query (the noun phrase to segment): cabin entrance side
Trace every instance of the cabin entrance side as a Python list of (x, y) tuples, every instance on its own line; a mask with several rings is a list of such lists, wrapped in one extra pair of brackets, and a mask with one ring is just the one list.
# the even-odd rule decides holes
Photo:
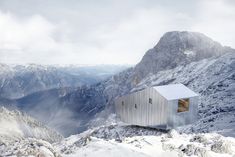
[(197, 108), (198, 101), (198, 97), (191, 97), (189, 98), (181, 98), (173, 100), (169, 100), (168, 103), (169, 107), (168, 114), (168, 127), (169, 129), (193, 123), (194, 122), (197, 120), (197, 116), (198, 106)]

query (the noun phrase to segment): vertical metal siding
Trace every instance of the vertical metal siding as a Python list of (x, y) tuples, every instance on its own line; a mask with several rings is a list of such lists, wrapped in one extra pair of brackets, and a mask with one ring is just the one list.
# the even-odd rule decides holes
[[(115, 100), (115, 106), (117, 114), (121, 119), (124, 122), (135, 125), (148, 126), (166, 125), (167, 119), (166, 109), (167, 107), (166, 105), (167, 101), (152, 88), (147, 88), (147, 89), (121, 97)], [(153, 99), (152, 100), (152, 104), (149, 103), (149, 98)], [(124, 106), (122, 106), (122, 101), (124, 101)], [(137, 108), (135, 108), (135, 103), (137, 106)]]

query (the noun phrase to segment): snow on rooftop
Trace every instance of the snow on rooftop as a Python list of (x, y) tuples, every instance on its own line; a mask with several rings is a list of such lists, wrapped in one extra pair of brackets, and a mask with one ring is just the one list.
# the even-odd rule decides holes
[(153, 87), (157, 92), (167, 99), (170, 100), (182, 98), (186, 98), (198, 96), (198, 94), (197, 94), (182, 84), (172, 84), (168, 85), (158, 86)]

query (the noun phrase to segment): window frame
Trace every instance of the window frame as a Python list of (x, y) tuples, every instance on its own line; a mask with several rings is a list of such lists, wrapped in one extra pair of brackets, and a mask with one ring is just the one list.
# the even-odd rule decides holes
[[(190, 107), (190, 98), (181, 98), (183, 99), (178, 99), (177, 102), (177, 113), (181, 113), (188, 112)], [(186, 102), (183, 102), (184, 101)]]

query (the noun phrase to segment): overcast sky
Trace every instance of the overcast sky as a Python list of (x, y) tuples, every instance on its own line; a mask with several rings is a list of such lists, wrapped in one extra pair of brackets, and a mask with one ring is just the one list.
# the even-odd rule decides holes
[(234, 0), (151, 0), (0, 0), (0, 62), (20, 64), (28, 63), (49, 64), (134, 64), (138, 63), (146, 51), (154, 46), (165, 32), (176, 30), (184, 30), (201, 32), (205, 34), (224, 45), (235, 47), (235, 5)]

